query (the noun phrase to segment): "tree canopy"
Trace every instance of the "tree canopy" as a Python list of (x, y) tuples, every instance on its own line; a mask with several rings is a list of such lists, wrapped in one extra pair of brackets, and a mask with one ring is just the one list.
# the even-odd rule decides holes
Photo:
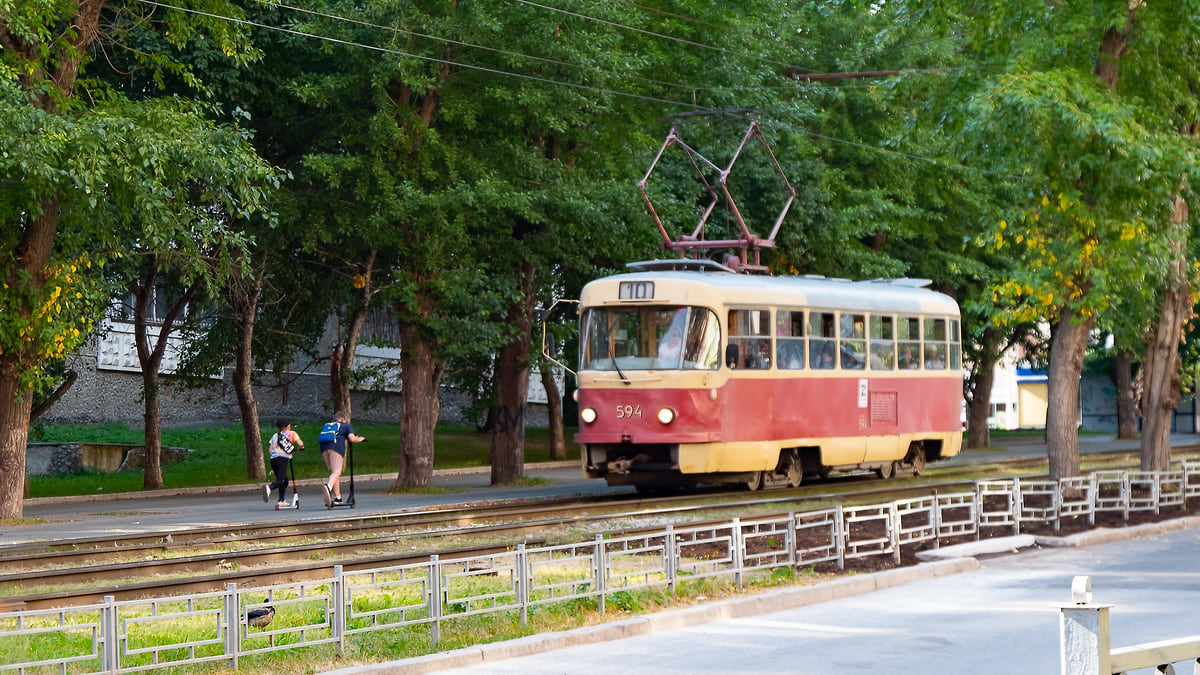
[[(438, 387), (445, 376), (471, 383), (505, 425), (492, 442), (493, 480), (519, 477), (525, 396), (539, 304), (574, 295), (586, 280), (660, 253), (658, 234), (635, 188), (671, 128), (723, 167), (754, 116), (780, 165), (749, 149), (729, 179), (750, 229), (764, 236), (783, 203), (779, 170), (797, 193), (766, 263), (775, 274), (928, 278), (964, 307), (964, 342), (977, 378), (986, 377), (1001, 348), (1050, 326), (1052, 475), (1075, 472), (1074, 389), (1092, 328), (1118, 335), (1122, 347), (1143, 349), (1156, 411), (1178, 394), (1178, 345), (1192, 310), (1197, 254), (1186, 207), (1193, 198), (1200, 20), (1193, 2), (1171, 7), (1122, 0), (1079, 5), (1023, 0), (988, 6), (962, 1), (864, 3), (851, 0), (723, 5), (702, 2), (446, 4), (319, 1), (302, 7), (253, 2), (153, 3), (88, 0), (80, 4), (0, 4), (0, 207), (4, 288), (0, 292), (0, 395), (26, 401), (45, 369), (76, 349), (96, 324), (109, 295), (136, 277), (132, 260), (155, 256), (152, 267), (223, 301), (225, 319), (208, 324), (210, 345), (238, 345), (238, 390), (250, 389), (252, 372), (278, 371), (293, 358), (332, 365), (331, 407), (348, 408), (355, 350), (368, 316), (389, 317), (384, 339), (400, 344), (404, 427), (398, 483), (420, 485), (430, 477)], [(685, 158), (671, 156), (658, 165), (646, 188), (670, 228), (692, 228), (709, 197)], [(0, 420), (0, 468), (21, 473), (27, 408)], [(251, 476), (257, 449), (253, 397), (241, 395)], [(339, 335), (329, 353), (317, 353), (313, 341), (332, 314)], [(19, 504), (0, 496), (0, 516), (19, 513)], [(730, 213), (716, 213), (713, 230), (733, 227)]]

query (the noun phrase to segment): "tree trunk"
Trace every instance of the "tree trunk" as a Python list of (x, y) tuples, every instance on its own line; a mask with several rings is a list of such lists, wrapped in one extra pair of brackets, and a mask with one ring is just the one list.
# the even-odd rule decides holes
[(135, 298), (134, 317), (135, 343), (143, 378), (144, 416), (144, 489), (160, 489), (164, 486), (161, 469), (161, 427), (159, 405), (159, 373), (170, 336), (191, 301), (198, 293), (198, 286), (189, 286), (178, 298), (174, 299), (162, 321), (152, 346), (147, 328), (150, 307), (154, 299), (156, 284), (159, 274), (157, 270), (158, 260), (151, 256), (145, 259), (141, 273), (129, 286)]
[(157, 369), (143, 371), (144, 419), (144, 477), (143, 488), (147, 490), (162, 489), (164, 485), (161, 467), (161, 432), (158, 387), (158, 378)]
[(344, 369), (343, 347), (340, 336), (339, 341), (334, 346), (330, 361), (329, 375), (330, 397), (329, 401), (332, 411), (344, 411), (348, 417), (352, 416), (352, 407), (349, 390), (349, 371)]
[(1079, 403), (1079, 382), (1089, 333), (1096, 320), (1077, 318), (1073, 310), (1068, 307), (1061, 310), (1053, 330), (1048, 371), (1048, 391), (1046, 436), (1051, 480), (1076, 476), (1080, 474), (1077, 415)]
[(1185, 324), (1192, 318), (1193, 306), (1187, 279), (1185, 253), (1187, 242), (1187, 232), (1184, 225), (1187, 219), (1187, 206), (1181, 197), (1177, 197), (1174, 209), (1171, 248), (1172, 258), (1169, 265), (1159, 318), (1148, 343), (1142, 366), (1143, 374), (1144, 417), (1141, 447), (1141, 469), (1145, 471), (1165, 471), (1170, 469), (1170, 435), (1172, 418), (1178, 403), (1181, 384), (1179, 346), (1184, 337)]
[(989, 363), (979, 363), (974, 378), (972, 395), (968, 403), (968, 448), (985, 448), (990, 447), (990, 431), (987, 421), (989, 415), (991, 402), (990, 397), (995, 378), (995, 365), (994, 360)]
[(520, 296), (508, 307), (505, 322), (512, 327), (509, 342), (502, 347), (497, 357), (495, 380), (497, 399), (497, 425), (492, 435), (490, 453), (492, 485), (512, 483), (522, 479), (524, 472), (524, 444), (531, 344), (533, 309), (537, 299), (534, 293), (535, 269), (530, 261), (522, 261), (519, 271)]
[(21, 389), (15, 367), (12, 363), (15, 359), (6, 358), (0, 361), (0, 402), (0, 518), (17, 519), (23, 517), (23, 496), (26, 490), (26, 453), (30, 412), (32, 404), (32, 391), (27, 388)]
[(350, 393), (350, 377), (356, 356), (356, 347), (374, 296), (378, 291), (372, 287), (373, 266), (377, 256), (377, 250), (371, 249), (365, 255), (360, 265), (362, 273), (356, 277), (355, 288), (359, 289), (359, 296), (351, 312), (343, 335), (339, 326), (339, 340), (334, 349), (330, 366), (331, 403), (335, 411), (344, 411), (349, 419), (352, 412), (352, 401)]
[[(24, 381), (24, 375), (37, 364), (36, 348), (28, 342), (21, 351), (10, 354), (0, 354), (0, 487), (4, 488), (0, 496), (0, 518), (21, 518), (23, 514), (23, 497), (25, 493), (27, 440), (34, 392)], [(4, 309), (16, 313), (25, 320), (33, 314), (32, 298), (40, 295), (47, 277), (46, 264), (52, 254), (60, 205), (57, 200), (48, 200), (42, 204), (41, 213), (28, 221), (18, 244), (11, 253), (15, 261), (6, 280), (10, 287), (18, 287), (22, 282), (20, 276), (29, 275), (24, 283), (29, 285), (28, 300), (20, 306)]]
[(1115, 355), (1114, 378), (1116, 386), (1117, 422), (1117, 436), (1121, 439), (1132, 439), (1137, 438), (1137, 402), (1132, 377), (1132, 353), (1128, 350), (1121, 350)]
[(437, 391), (440, 369), (433, 364), (433, 344), (419, 334), (417, 327), (402, 319), (399, 323), (399, 334), (401, 345), (401, 441), (398, 474), (393, 487), (412, 487), (429, 485), (432, 477), (434, 456), (434, 436), (438, 410)]
[(237, 346), (232, 381), (240, 412), (243, 429), (246, 456), (247, 478), (256, 481), (262, 481), (267, 477), (263, 452), (259, 416), (252, 385), (253, 359), (253, 338), (258, 307), (258, 289), (262, 287), (260, 281), (252, 292), (235, 299), (233, 303), (237, 328)]
[(549, 428), (550, 448), (550, 459), (555, 460), (566, 460), (566, 452), (564, 430), (564, 425), (562, 415), (562, 403), (552, 367), (547, 365), (540, 370), (540, 379), (547, 396), (547, 412)]

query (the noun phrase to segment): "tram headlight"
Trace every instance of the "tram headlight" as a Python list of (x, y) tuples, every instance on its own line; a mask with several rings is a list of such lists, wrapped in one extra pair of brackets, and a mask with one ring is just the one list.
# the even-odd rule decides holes
[(659, 410), (657, 414), (657, 419), (664, 425), (672, 423), (674, 421), (676, 414), (674, 410), (668, 407)]
[(589, 424), (593, 423), (597, 417), (596, 409), (589, 407), (585, 407), (580, 410), (580, 417), (583, 422)]

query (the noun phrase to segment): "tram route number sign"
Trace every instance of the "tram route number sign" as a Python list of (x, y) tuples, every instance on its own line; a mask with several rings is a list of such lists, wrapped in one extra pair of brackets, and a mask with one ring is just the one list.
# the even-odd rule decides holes
[(654, 297), (654, 281), (624, 281), (619, 283), (619, 300), (626, 301), (637, 301), (652, 300)]
[(869, 392), (868, 381), (867, 379), (858, 379), (858, 408), (864, 408), (868, 407)]

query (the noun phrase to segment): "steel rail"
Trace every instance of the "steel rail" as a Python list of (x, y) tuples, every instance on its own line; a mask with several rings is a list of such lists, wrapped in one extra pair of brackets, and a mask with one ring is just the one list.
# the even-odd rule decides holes
[[(502, 539), (536, 533), (567, 523), (609, 523), (787, 504), (792, 512), (806, 504), (862, 502), (926, 494), (933, 491), (971, 490), (975, 480), (956, 477), (1001, 468), (1013, 471), (1046, 465), (1046, 458), (1021, 458), (948, 467), (930, 466), (928, 479), (912, 485), (881, 484), (854, 474), (760, 496), (756, 493), (701, 492), (646, 499), (615, 499), (610, 496), (589, 500), (555, 498), (524, 507), (504, 505), (361, 516), (354, 527), (341, 527), (320, 521), (312, 530), (295, 523), (287, 526), (208, 528), (207, 537), (190, 542), (163, 542), (173, 534), (134, 535), (131, 540), (155, 539), (153, 544), (123, 545), (112, 537), (95, 538), (91, 543), (114, 542), (106, 548), (63, 550), (80, 544), (67, 539), (43, 543), (40, 553), (23, 544), (25, 552), (0, 558), (0, 570), (33, 563), (36, 569), (0, 574), (0, 588), (36, 589), (40, 586), (73, 586), (72, 590), (27, 593), (0, 598), (0, 605), (34, 608), (82, 604), (110, 594), (122, 597), (149, 597), (216, 589), (232, 581), (320, 578), (334, 563), (355, 569), (398, 564), (435, 553), (443, 557), (477, 555), (496, 546), (453, 548), (380, 556), (352, 557), (357, 553), (413, 540), (489, 535)], [(274, 539), (293, 539), (353, 533), (358, 536), (322, 542), (95, 565), (96, 557), (160, 556), (167, 546), (195, 548), (198, 540), (222, 546), (254, 536), (259, 544), (265, 531)], [(1087, 464), (1102, 465), (1128, 461), (1133, 453), (1126, 450), (1086, 454)], [(436, 530), (418, 529), (433, 521), (445, 526), (449, 513), (468, 524)], [(156, 573), (161, 579), (130, 583), (128, 579)], [(96, 588), (87, 586), (97, 581), (116, 581)], [(70, 565), (81, 556), (91, 564)], [(620, 534), (635, 533), (643, 528), (623, 529)], [(848, 490), (829, 490), (841, 482)], [(221, 538), (220, 532), (234, 532), (233, 537)], [(63, 567), (47, 570), (48, 561)], [(875, 482), (877, 486), (861, 488), (867, 482)]]

